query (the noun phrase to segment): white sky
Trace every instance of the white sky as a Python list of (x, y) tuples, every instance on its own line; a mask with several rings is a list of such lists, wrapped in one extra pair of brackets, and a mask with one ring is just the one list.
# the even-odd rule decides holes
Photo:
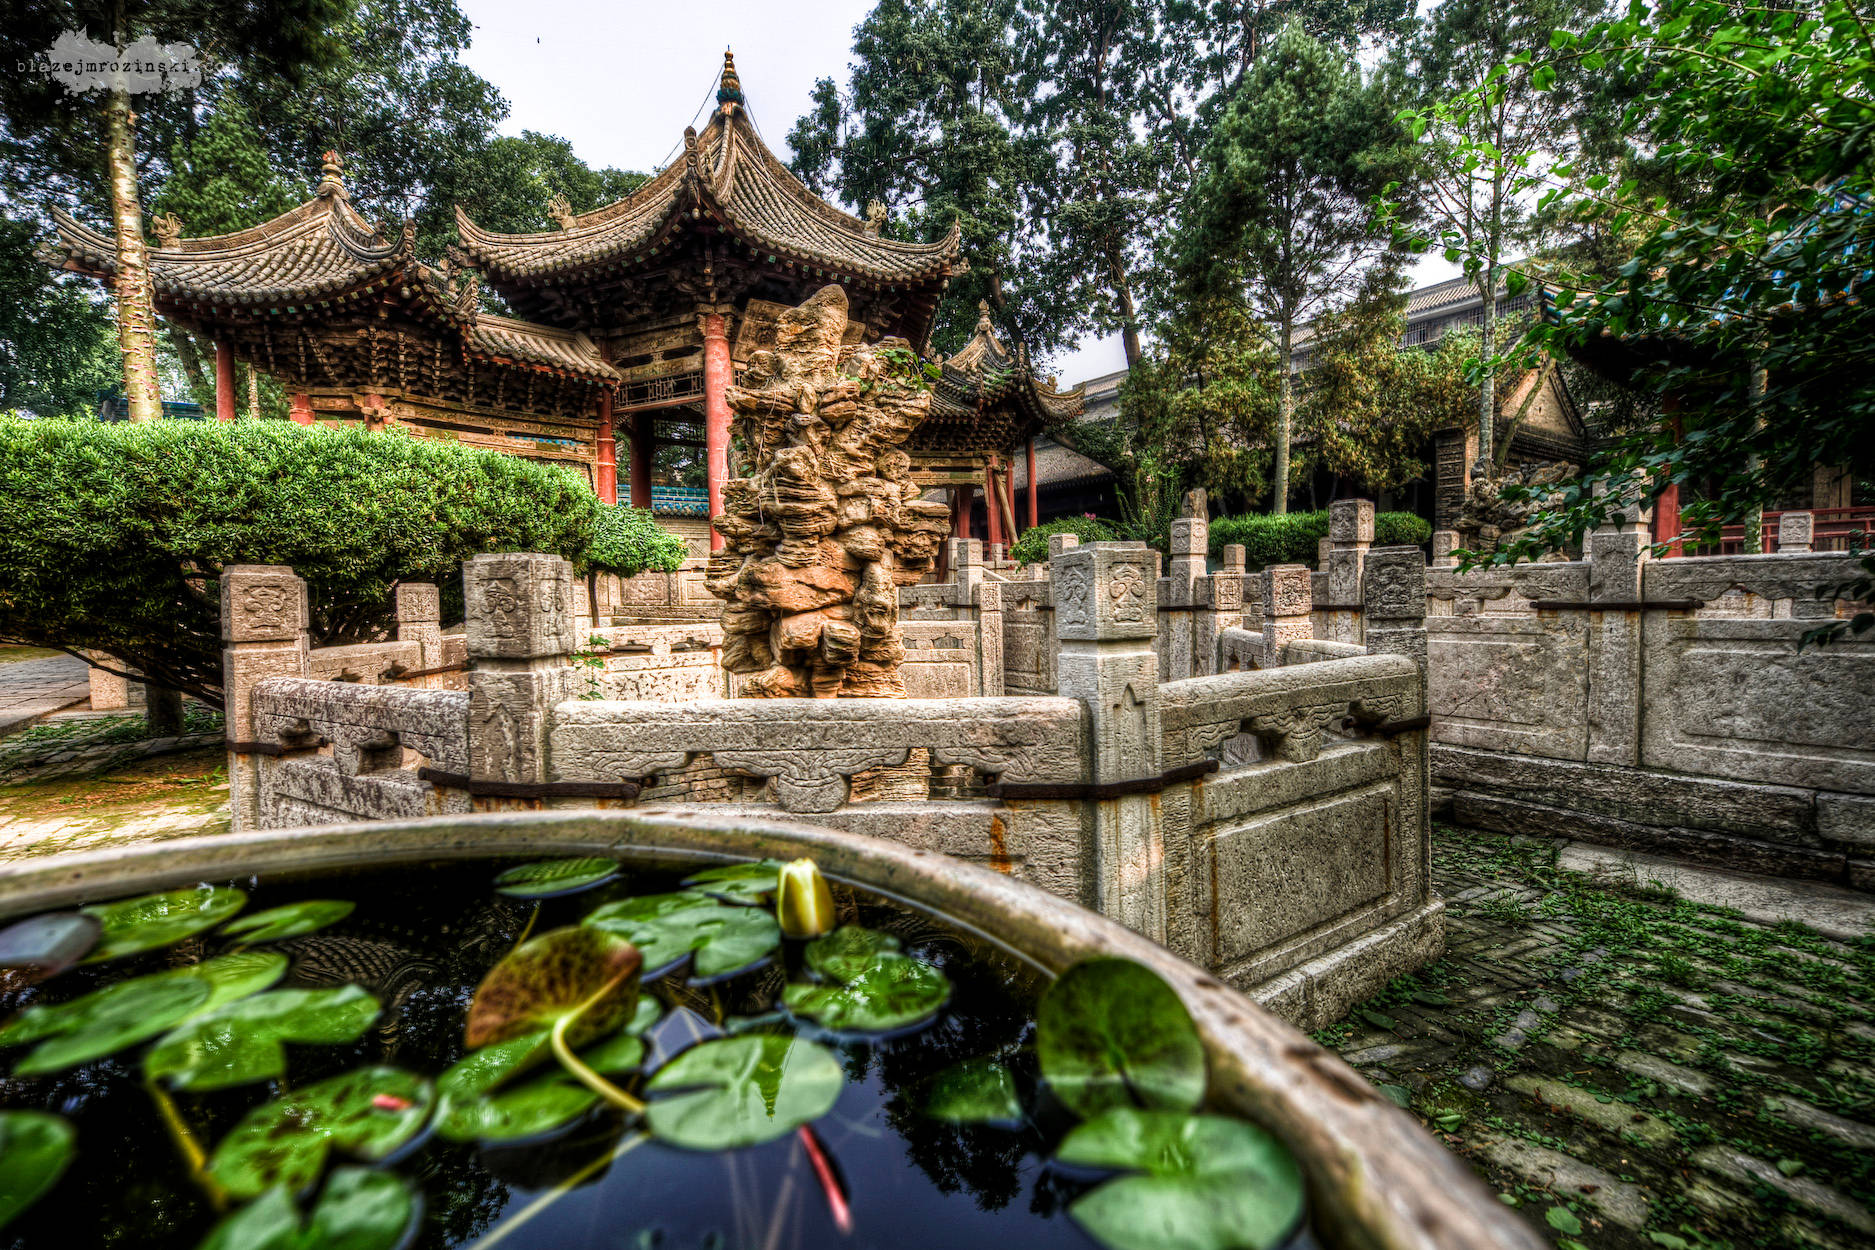
[[(706, 114), (725, 45), (733, 49), (750, 112), (767, 143), (787, 160), (786, 133), (807, 107), (815, 79), (830, 76), (845, 85), (853, 30), (875, 0), (716, 0), (712, 3), (574, 0), (458, 0), (476, 28), (464, 62), (503, 92), (512, 110), (502, 130), (513, 135), (525, 129), (564, 136), (585, 163), (650, 172), (671, 158), (685, 127)], [(1049, 363), (1069, 384), (1119, 369), (1125, 363), (1118, 336), (1091, 341)], [(1419, 283), (1439, 281), (1453, 272), (1441, 259), (1428, 259), (1415, 270)]]

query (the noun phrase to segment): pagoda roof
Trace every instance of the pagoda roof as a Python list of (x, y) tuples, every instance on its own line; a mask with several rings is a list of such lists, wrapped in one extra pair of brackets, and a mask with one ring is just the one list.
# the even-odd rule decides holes
[(1003, 451), (1027, 441), (1043, 429), (1063, 424), (1081, 416), (1084, 410), (1084, 386), (1060, 392), (1035, 377), (1023, 348), (1011, 351), (995, 333), (986, 302), (979, 305), (980, 314), (973, 338), (942, 365), (928, 416), (913, 435), (913, 448), (991, 450)]
[(817, 197), (767, 148), (742, 105), (732, 60), (727, 62), (719, 106), (701, 134), (686, 128), (684, 155), (624, 199), (584, 214), (562, 216), (560, 230), (507, 235), (482, 229), (457, 205), (456, 216), (461, 246), (497, 288), (532, 285), (577, 285), (584, 275), (633, 267), (664, 248), (670, 239), (706, 219), (774, 262), (812, 267), (824, 281), (857, 280), (896, 287), (937, 287), (964, 267), (956, 223), (941, 241), (925, 245), (880, 238), (878, 224), (841, 211)]

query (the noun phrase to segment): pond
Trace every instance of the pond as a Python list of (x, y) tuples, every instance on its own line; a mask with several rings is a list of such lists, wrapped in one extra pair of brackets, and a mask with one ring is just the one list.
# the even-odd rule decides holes
[(1055, 980), (987, 938), (900, 903), (824, 880), (809, 861), (711, 865), (588, 860), (461, 861), (289, 879), (213, 883), (28, 919), (0, 933), (0, 1246), (396, 1249), (402, 1247), (781, 1250), (799, 1246), (1250, 1247), (1308, 1244), (1295, 1165), (1280, 1143), (1243, 1120), (1206, 1112), (1204, 1052), (1176, 994), (1139, 964), (1089, 960)]

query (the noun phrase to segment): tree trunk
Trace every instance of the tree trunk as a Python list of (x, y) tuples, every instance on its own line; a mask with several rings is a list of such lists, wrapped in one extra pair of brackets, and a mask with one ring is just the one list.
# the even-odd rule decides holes
[(1115, 245), (1110, 251), (1109, 264), (1115, 291), (1123, 318), (1122, 334), (1124, 351), (1129, 371), (1137, 365), (1142, 353), (1141, 340), (1137, 324), (1137, 311), (1131, 287), (1122, 262), (1122, 251)]
[(1484, 363), (1480, 392), (1479, 439), (1475, 473), (1488, 477), (1493, 465), (1493, 444), (1495, 409), (1495, 368), (1491, 361), (1495, 351), (1495, 292), (1498, 267), (1494, 256), (1484, 269), (1481, 333), (1481, 353)]
[(107, 104), (109, 184), (117, 253), (114, 285), (129, 421), (153, 420), (161, 415), (157, 373), (153, 295), (147, 248), (143, 233), (135, 163), (134, 120), (128, 91), (113, 89)]
[(169, 337), (190, 388), (191, 396), (206, 408), (213, 408), (213, 389), (206, 376), (199, 350), (191, 334), (172, 324), (169, 328)]
[(1277, 419), (1271, 512), (1275, 515), (1286, 515), (1288, 506), (1290, 459), (1290, 443), (1294, 404), (1294, 382), (1291, 360), (1294, 321), (1287, 314), (1282, 319), (1279, 364), (1279, 403)]
[(250, 365), (246, 368), (247, 386), (247, 398), (248, 414), (251, 419), (258, 420), (261, 416), (261, 411), (257, 371)]
[(181, 734), (183, 725), (183, 697), (181, 692), (153, 685), (147, 685), (146, 728), (152, 737), (171, 737)]

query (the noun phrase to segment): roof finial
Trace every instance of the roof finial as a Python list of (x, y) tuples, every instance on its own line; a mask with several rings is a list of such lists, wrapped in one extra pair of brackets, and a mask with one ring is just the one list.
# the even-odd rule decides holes
[(726, 48), (720, 84), (716, 98), (719, 106), (745, 103), (731, 50)]
[(167, 212), (153, 219), (152, 226), (161, 246), (166, 249), (176, 249), (180, 243), (182, 232), (182, 224), (177, 216), (172, 212)]
[(990, 334), (993, 330), (993, 325), (990, 314), (990, 305), (987, 299), (980, 299), (979, 304), (979, 318), (974, 332), (978, 334)]
[(323, 197), (333, 195), (344, 195), (345, 191), (342, 179), (342, 163), (339, 153), (335, 150), (327, 150), (322, 157), (322, 177), (316, 189), (316, 195)]
[(563, 230), (571, 230), (575, 223), (575, 217), (568, 199), (564, 194), (556, 193), (550, 199), (548, 205), (548, 216)]
[(888, 214), (888, 210), (882, 201), (874, 199), (867, 205), (866, 218), (863, 230), (866, 235), (876, 237), (880, 234), (882, 226)]

